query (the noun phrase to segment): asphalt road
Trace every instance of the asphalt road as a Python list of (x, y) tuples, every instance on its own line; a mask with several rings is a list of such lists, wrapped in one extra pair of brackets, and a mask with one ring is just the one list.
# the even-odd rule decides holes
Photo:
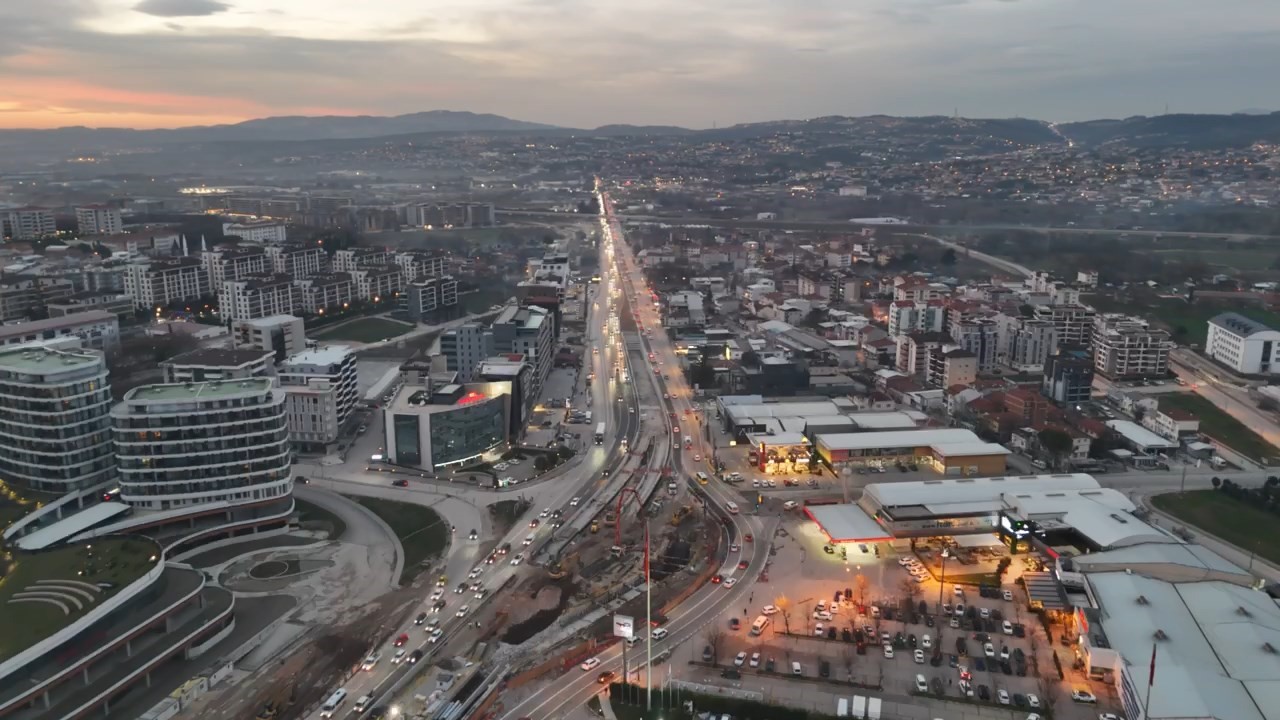
[[(665, 431), (683, 447), (679, 450), (672, 447), (670, 462), (674, 473), (693, 483), (692, 474), (698, 469), (708, 469), (709, 448), (705, 447), (700, 423), (704, 421), (677, 362), (674, 348), (662, 328), (659, 314), (651, 303), (643, 275), (630, 248), (625, 245), (619, 224), (612, 216), (613, 206), (606, 194), (601, 204), (607, 218), (608, 237), (613, 239), (618, 270), (642, 331), (641, 347), (653, 354), (652, 367), (644, 373), (664, 392), (663, 411), (668, 413)], [(650, 632), (632, 654), (637, 657), (651, 657), (699, 635), (707, 624), (716, 621), (725, 607), (748, 596), (768, 560), (772, 521), (739, 513), (731, 515), (735, 539), (751, 533), (761, 538), (759, 542), (741, 544), (749, 565), (745, 571), (737, 572), (738, 554), (724, 556), (722, 571), (726, 578), (736, 575), (737, 582), (732, 586), (708, 584), (667, 615), (668, 636), (654, 645)], [(622, 646), (617, 644), (598, 655), (599, 664), (588, 671), (572, 669), (510, 707), (501, 717), (511, 720), (525, 716), (535, 719), (562, 717), (602, 689), (596, 675), (609, 670), (622, 673)], [(722, 484), (712, 483), (703, 488), (712, 502), (722, 508), (735, 501), (732, 493)], [(649, 666), (638, 681), (653, 686), (650, 673), (661, 671)], [(632, 669), (648, 665), (643, 659), (628, 662)], [(683, 450), (684, 434), (694, 439), (692, 447)]]

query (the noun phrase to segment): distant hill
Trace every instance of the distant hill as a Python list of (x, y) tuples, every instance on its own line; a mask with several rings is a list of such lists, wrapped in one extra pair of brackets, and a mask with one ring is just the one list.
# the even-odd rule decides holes
[(437, 110), (394, 116), (286, 116), (255, 119), (233, 124), (149, 130), (73, 127), (44, 130), (0, 130), (0, 148), (19, 147), (24, 150), (94, 150), (161, 145), (237, 141), (282, 141), (356, 139), (419, 133), (458, 132), (499, 132), (556, 130), (555, 126), (521, 121), (491, 114)]
[(1210, 148), (1243, 146), (1258, 142), (1280, 142), (1280, 111), (1266, 114), (1243, 114), (1221, 115), (1197, 114), (1173, 114), (1149, 117), (1138, 116), (1117, 120), (1098, 120), (1057, 125), (1058, 129), (1067, 137), (1085, 147), (1115, 144), (1136, 147), (1180, 146), (1192, 148)]

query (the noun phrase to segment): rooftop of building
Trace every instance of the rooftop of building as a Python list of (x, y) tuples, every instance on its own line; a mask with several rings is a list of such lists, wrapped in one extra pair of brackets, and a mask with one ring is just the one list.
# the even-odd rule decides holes
[(982, 442), (972, 431), (959, 428), (938, 428), (852, 433), (822, 434), (817, 441), (818, 445), (834, 451), (847, 450), (860, 450), (882, 448), (929, 447), (943, 445), (956, 445)]
[(352, 279), (350, 274), (346, 272), (328, 272), (326, 273), (316, 273), (300, 280), (305, 283), (312, 285), (334, 285), (344, 283), (350, 283)]
[(265, 359), (269, 360), (272, 355), (270, 351), (254, 349), (200, 348), (173, 357), (161, 363), (162, 365), (175, 366), (237, 367), (261, 362)]
[(36, 333), (68, 327), (113, 321), (117, 321), (117, 316), (113, 313), (100, 310), (88, 310), (83, 312), (72, 313), (61, 317), (21, 322), (12, 324), (0, 325), (0, 338), (7, 338)]
[(222, 246), (215, 248), (211, 251), (211, 255), (215, 255), (221, 258), (232, 259), (239, 257), (244, 257), (265, 255), (265, 249), (258, 246)]
[(1273, 329), (1261, 323), (1234, 312), (1225, 312), (1210, 318), (1209, 323), (1237, 336), (1247, 337), (1264, 332), (1273, 332)]
[(1183, 567), (1193, 572), (1209, 572), (1235, 575), (1248, 582), (1252, 582), (1252, 575), (1211, 550), (1201, 545), (1164, 540), (1157, 542), (1143, 542), (1073, 557), (1070, 561), (1073, 570), (1086, 571), (1111, 567), (1120, 568), (1131, 568), (1143, 565), (1159, 565)]
[(236, 324), (246, 325), (261, 328), (270, 328), (278, 326), (282, 324), (288, 324), (300, 320), (296, 316), (284, 314), (279, 314), (258, 318), (242, 320), (237, 320)]
[(482, 402), (500, 396), (507, 388), (507, 382), (495, 383), (477, 382), (479, 383), (452, 383), (425, 387), (421, 385), (404, 385), (387, 408), (394, 412), (434, 413), (446, 411), (458, 406)]
[(1146, 449), (1176, 448), (1177, 444), (1129, 420), (1107, 420), (1106, 425), (1124, 438), (1138, 447)]
[(1150, 656), (1155, 655), (1154, 685), (1141, 696), (1151, 698), (1145, 716), (1151, 718), (1213, 717), (1237, 720), (1268, 720), (1280, 717), (1280, 663), (1275, 662), (1280, 643), (1280, 608), (1267, 594), (1224, 581), (1168, 582), (1134, 572), (1090, 573), (1087, 578), (1097, 604), (1107, 644), (1129, 662), (1136, 682), (1144, 682)]
[(103, 355), (90, 350), (57, 349), (39, 345), (18, 345), (0, 349), (0, 371), (7, 371), (36, 374), (52, 374), (95, 367), (103, 365)]
[(205, 401), (254, 395), (269, 391), (273, 386), (273, 381), (269, 378), (246, 378), (233, 380), (195, 383), (179, 383), (146, 385), (135, 388), (127, 392), (124, 398), (125, 402), (167, 402), (198, 400)]
[(1065, 489), (1033, 492), (1018, 492), (1004, 495), (1004, 506), (1021, 519), (1036, 522), (1043, 531), (1058, 528), (1072, 528), (1093, 543), (1104, 549), (1138, 543), (1163, 542), (1177, 542), (1175, 538), (1144, 522), (1132, 514), (1137, 509), (1125, 493), (1109, 488), (1091, 488), (1082, 490)]
[(313, 365), (318, 366), (340, 364), (353, 354), (353, 350), (349, 345), (335, 344), (308, 350), (289, 356), (281, 363), (282, 372), (289, 366)]
[(118, 592), (140, 578), (155, 565), (160, 554), (160, 547), (148, 538), (111, 536), (96, 539), (92, 542), (30, 552), (15, 549), (11, 550), (13, 564), (0, 587), (0, 607), (3, 607), (5, 632), (0, 633), (0, 663), (30, 648), (91, 613)]
[(1099, 489), (1101, 485), (1089, 474), (1054, 474), (1049, 475), (948, 479), (868, 484), (864, 490), (864, 495), (882, 507), (915, 506), (941, 507), (951, 504), (964, 504), (1000, 502), (1004, 494), (1054, 492)]

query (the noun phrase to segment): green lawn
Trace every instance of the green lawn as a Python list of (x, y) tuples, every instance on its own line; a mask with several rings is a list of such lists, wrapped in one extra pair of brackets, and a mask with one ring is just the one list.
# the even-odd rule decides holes
[[(158, 553), (159, 547), (149, 540), (108, 536), (88, 544), (30, 553), (14, 551), (14, 566), (0, 583), (0, 618), (0, 662), (27, 648), (82, 616), (126, 586), (136, 580), (152, 567), (151, 557)], [(7, 603), (14, 594), (31, 589), (37, 580), (75, 580), (92, 583), (111, 583), (112, 587), (97, 595), (95, 601), (78, 610), (72, 605), (70, 615), (66, 615), (56, 606), (39, 603)]]
[(345, 533), (346, 524), (341, 518), (329, 511), (319, 506), (295, 498), (295, 507), (299, 514), (299, 522), (304, 523), (310, 523), (323, 524), (327, 526), (330, 540), (337, 540)]
[(1201, 432), (1222, 442), (1236, 451), (1265, 464), (1271, 458), (1280, 458), (1280, 451), (1251, 429), (1202, 396), (1192, 393), (1172, 393), (1160, 396), (1159, 402), (1162, 408), (1167, 407), (1179, 408), (1196, 414), (1199, 418)]
[(1224, 243), (1222, 247), (1207, 249), (1186, 249), (1152, 250), (1151, 252), (1163, 259), (1168, 260), (1201, 261), (1208, 265), (1216, 271), (1221, 269), (1253, 272), (1269, 269), (1277, 259), (1277, 252), (1248, 248), (1234, 249), (1231, 243)]
[(1151, 499), (1155, 507), (1190, 525), (1216, 536), (1246, 551), (1253, 551), (1272, 562), (1280, 563), (1280, 523), (1275, 515), (1255, 508), (1215, 490), (1199, 490), (1182, 493), (1172, 493), (1157, 495)]
[[(403, 547), (405, 555), (403, 572), (399, 582), (403, 584), (411, 582), (424, 568), (430, 558), (442, 556), (447, 549), (450, 533), (449, 526), (440, 515), (430, 508), (425, 506), (376, 498), (358, 497), (353, 499), (372, 511), (385, 521), (399, 539)], [(468, 527), (461, 532), (470, 532)]]
[(402, 335), (414, 329), (414, 325), (380, 317), (368, 317), (353, 320), (331, 328), (327, 328), (322, 330), (313, 337), (319, 340), (346, 340), (367, 343), (371, 343), (389, 339)]

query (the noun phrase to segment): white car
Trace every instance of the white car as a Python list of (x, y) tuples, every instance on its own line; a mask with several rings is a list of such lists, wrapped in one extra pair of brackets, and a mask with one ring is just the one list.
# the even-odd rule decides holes
[(965, 610), (965, 605), (962, 603), (957, 603), (954, 610), (956, 616), (961, 618), (964, 614)]
[(437, 627), (432, 630), (429, 638), (429, 642), (434, 643), (438, 642), (441, 637), (443, 633), (442, 628)]
[(668, 630), (664, 628), (656, 628), (652, 633), (652, 638), (654, 642), (659, 641), (666, 637), (668, 633)]
[(825, 634), (825, 629), (822, 623), (815, 624), (814, 636), (821, 636)]
[(994, 658), (996, 654), (995, 648), (992, 643), (986, 643), (983, 647), (984, 653), (987, 658)]
[(580, 497), (576, 497), (572, 498), (569, 504), (571, 507), (575, 507), (579, 505), (580, 501)]
[(729, 548), (731, 552), (736, 552), (740, 551), (740, 545), (737, 543), (731, 543), (730, 548)]
[(436, 589), (429, 597), (429, 602), (434, 602), (443, 598), (444, 594), (444, 589)]
[(460, 618), (465, 616), (469, 611), (469, 605), (462, 605), (456, 613), (456, 617)]
[(913, 582), (917, 584), (922, 584), (927, 582), (927, 577), (923, 575), (915, 575), (912, 579)]
[(599, 658), (593, 657), (583, 662), (580, 667), (584, 671), (589, 671), (599, 666), (601, 662)]
[(1011, 622), (1007, 620), (1002, 622), (1002, 630), (1003, 634), (1008, 635), (1013, 635), (1014, 633), (1013, 626)]
[(894, 656), (894, 650), (891, 644), (884, 644), (883, 649), (884, 657), (891, 660)]
[(381, 658), (381, 652), (374, 652), (367, 657), (361, 667), (366, 671), (372, 671)]
[(523, 559), (523, 553), (516, 553), (510, 561), (511, 566), (516, 566), (520, 564)]
[(1001, 660), (1008, 660), (1011, 654), (1009, 649), (1006, 645), (1002, 645), (999, 654)]
[(786, 501), (783, 505), (784, 510), (792, 510), (798, 507), (798, 503), (795, 501)]
[(760, 480), (758, 479), (754, 479), (753, 477), (752, 482), (752, 487), (755, 488), (759, 488), (760, 486)]
[(1029, 692), (1026, 696), (1027, 703), (1030, 708), (1037, 709), (1041, 707), (1040, 701), (1037, 695), (1030, 693)]
[(391, 660), (392, 664), (400, 664), (408, 654), (405, 648), (398, 648), (394, 654)]
[(509, 467), (513, 467), (519, 465), (522, 459), (517, 458), (513, 458), (505, 461)]
[(778, 608), (771, 604), (763, 607), (761, 611), (761, 614), (768, 616), (778, 613)]
[(990, 609), (985, 607), (981, 607), (979, 611), (980, 618), (986, 619), (990, 617)]
[(997, 700), (1000, 705), (1010, 705), (1010, 698), (1009, 693), (1004, 689), (1002, 688), (997, 690)]
[(914, 659), (915, 663), (920, 664), (924, 664), (925, 660), (925, 656), (923, 650), (919, 649), (916, 649), (913, 654)]
[(736, 584), (737, 578), (731, 577), (724, 580), (723, 584), (725, 588), (732, 588)]
[(760, 652), (755, 652), (751, 655), (749, 663), (750, 667), (754, 668), (758, 668), (760, 663)]
[(963, 588), (958, 584), (953, 586), (953, 594), (957, 597), (963, 597), (964, 593)]
[(1096, 696), (1087, 690), (1081, 689), (1074, 689), (1071, 695), (1073, 701), (1077, 702), (1093, 704), (1097, 702)]
[(1014, 600), (1012, 592), (1008, 590), (1004, 590), (1002, 593), (1002, 596), (1005, 601), (1010, 601)]
[(474, 593), (473, 597), (476, 599), (483, 599), (485, 596), (487, 591), (484, 587), (477, 589)]
[(928, 684), (926, 678), (921, 674), (917, 674), (915, 680), (915, 687), (918, 692), (928, 692)]
[(954, 629), (959, 628), (960, 624), (959, 618), (951, 617), (949, 622), (949, 626)]
[(745, 651), (738, 653), (735, 658), (734, 663), (735, 666), (739, 667), (743, 666), (746, 661), (747, 655)]
[(931, 636), (925, 633), (920, 640), (920, 644), (923, 649), (931, 649), (932, 643)]
[(824, 610), (816, 614), (818, 619), (825, 621), (832, 621), (832, 614), (828, 611)]
[(548, 517), (551, 512), (551, 508), (544, 508), (539, 515), (539, 517), (544, 518)]

